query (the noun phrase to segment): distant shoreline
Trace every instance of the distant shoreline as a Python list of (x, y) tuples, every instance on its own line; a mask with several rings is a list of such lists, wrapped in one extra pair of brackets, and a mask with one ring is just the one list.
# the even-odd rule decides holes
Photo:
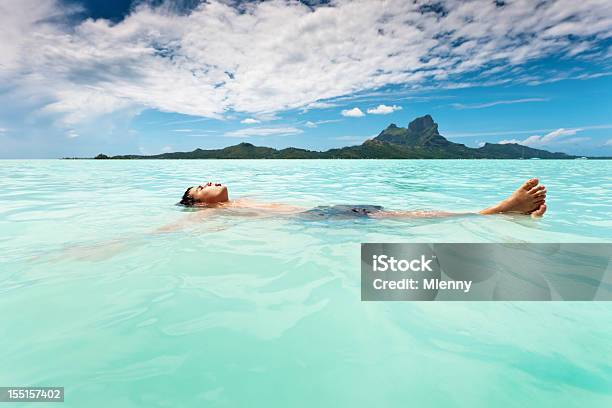
[[(487, 143), (477, 148), (472, 148), (463, 144), (451, 142), (438, 133), (438, 125), (429, 114), (415, 119), (405, 128), (391, 124), (373, 139), (366, 140), (363, 144), (320, 151), (316, 151), (292, 147), (281, 149), (259, 146), (244, 142), (240, 144), (219, 149), (204, 150), (199, 148), (189, 152), (176, 152), (153, 155), (121, 155), (111, 156), (101, 154), (89, 159), (106, 160), (195, 159), (356, 159), (519, 159), (571, 160), (578, 159), (606, 160), (612, 157), (577, 156), (534, 148), (515, 143), (498, 144), (494, 143)], [(86, 158), (63, 158), (67, 159), (88, 159)]]
[[(234, 160), (238, 161), (243, 160), (325, 160), (409, 160), (496, 160), (514, 160), (518, 161), (527, 160), (541, 160), (538, 159), (504, 158), (190, 158), (158, 158), (154, 157), (132, 158), (109, 157), (108, 159), (104, 159), (102, 160), (115, 161), (127, 161), (150, 160)], [(587, 157), (559, 158), (554, 158), (540, 159), (545, 161), (554, 160), (568, 161), (573, 160), (612, 160), (612, 157), (602, 156), (585, 156)], [(77, 160), (81, 161), (94, 160), (101, 160), (95, 157), (63, 157), (56, 160)], [(6, 160), (15, 160), (13, 159), (3, 159)], [(42, 160), (46, 159), (38, 159)]]

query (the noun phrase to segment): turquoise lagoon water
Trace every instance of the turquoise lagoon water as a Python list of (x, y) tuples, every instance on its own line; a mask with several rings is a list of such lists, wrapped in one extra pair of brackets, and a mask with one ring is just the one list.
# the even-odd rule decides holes
[[(66, 387), (66, 407), (150, 407), (225, 406), (229, 407), (424, 406), (612, 406), (612, 302), (529, 303), (511, 302), (456, 303), (360, 302), (359, 243), (365, 242), (612, 242), (612, 161), (176, 161), (0, 161), (0, 385), (50, 385)], [(233, 215), (198, 219), (198, 214), (175, 205), (186, 186), (209, 180), (228, 184), (232, 198), (242, 196), (309, 207), (328, 204), (378, 204), (389, 208), (472, 211), (496, 202), (532, 175), (548, 186), (549, 213), (543, 220), (505, 216), (468, 216), (448, 219), (307, 221), (288, 218), (257, 218)], [(155, 233), (156, 228), (189, 219), (187, 227), (170, 233)]]

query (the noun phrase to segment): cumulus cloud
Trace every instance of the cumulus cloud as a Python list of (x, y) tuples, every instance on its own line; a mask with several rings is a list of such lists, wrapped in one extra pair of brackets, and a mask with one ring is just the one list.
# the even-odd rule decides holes
[[(135, 114), (147, 108), (209, 118), (222, 118), (229, 112), (253, 114), (258, 117), (289, 109), (314, 109), (334, 106), (328, 100), (390, 85), (416, 87), (431, 83), (461, 86), (453, 82), (463, 75), (484, 70), (497, 75), (537, 59), (555, 55), (568, 57), (588, 53), (592, 57), (612, 35), (612, 4), (607, 0), (562, 0), (543, 2), (537, 7), (527, 0), (509, 2), (440, 0), (435, 8), (420, 1), (388, 0), (382, 8), (379, 2), (338, 0), (327, 5), (311, 7), (299, 2), (277, 1), (248, 3), (210, 0), (185, 13), (176, 13), (172, 7), (154, 7), (142, 2), (120, 23), (89, 19), (75, 23), (69, 18), (76, 10), (56, 0), (4, 0), (0, 6), (0, 80), (11, 85), (11, 94), (0, 101), (35, 101), (42, 113), (58, 117), (66, 127), (118, 111)], [(494, 78), (500, 84), (508, 79)]]
[(382, 115), (393, 113), (395, 111), (400, 110), (403, 108), (401, 106), (395, 105), (388, 106), (388, 105), (381, 104), (376, 107), (367, 109), (367, 113), (371, 114)]
[(257, 124), (261, 121), (253, 118), (246, 118), (242, 120), (241, 119), (240, 123), (247, 124)]
[(567, 129), (561, 128), (543, 135), (544, 136), (534, 135), (530, 136), (520, 143), (530, 146), (539, 146), (549, 144), (557, 140), (561, 137), (569, 135), (574, 135), (582, 129)]
[(228, 132), (224, 133), (224, 136), (229, 137), (240, 137), (263, 136), (282, 136), (302, 133), (303, 131), (294, 127), (276, 127), (268, 128), (256, 127), (251, 128), (246, 128)]
[(342, 116), (349, 117), (362, 117), (366, 115), (357, 107), (354, 107), (354, 108), (341, 111)]
[(560, 139), (566, 136), (574, 135), (584, 129), (580, 128), (568, 129), (560, 128), (543, 135), (532, 135), (523, 140), (511, 139), (502, 140), (497, 143), (504, 144), (514, 143), (532, 147), (536, 147), (553, 144), (554, 143), (575, 143), (589, 139), (581, 137), (582, 138)]

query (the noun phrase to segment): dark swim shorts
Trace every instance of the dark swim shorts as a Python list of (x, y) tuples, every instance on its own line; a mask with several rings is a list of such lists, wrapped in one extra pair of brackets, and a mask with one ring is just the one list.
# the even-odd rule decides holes
[(332, 206), (318, 206), (312, 209), (302, 212), (301, 215), (309, 219), (318, 219), (337, 218), (341, 219), (354, 218), (367, 217), (372, 214), (383, 211), (383, 207), (374, 205), (334, 205)]

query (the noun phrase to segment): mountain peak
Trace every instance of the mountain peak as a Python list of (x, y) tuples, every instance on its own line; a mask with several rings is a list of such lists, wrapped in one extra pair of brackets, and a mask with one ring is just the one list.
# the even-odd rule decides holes
[(437, 125), (429, 114), (425, 115), (426, 116), (419, 117), (415, 119), (409, 123), (408, 128), (411, 132), (422, 132), (433, 127), (437, 128)]
[(407, 128), (398, 127), (394, 124), (391, 124), (376, 137), (377, 140), (395, 144), (414, 146), (439, 147), (453, 144), (438, 133), (438, 126), (430, 115), (427, 115), (417, 118), (410, 122)]

